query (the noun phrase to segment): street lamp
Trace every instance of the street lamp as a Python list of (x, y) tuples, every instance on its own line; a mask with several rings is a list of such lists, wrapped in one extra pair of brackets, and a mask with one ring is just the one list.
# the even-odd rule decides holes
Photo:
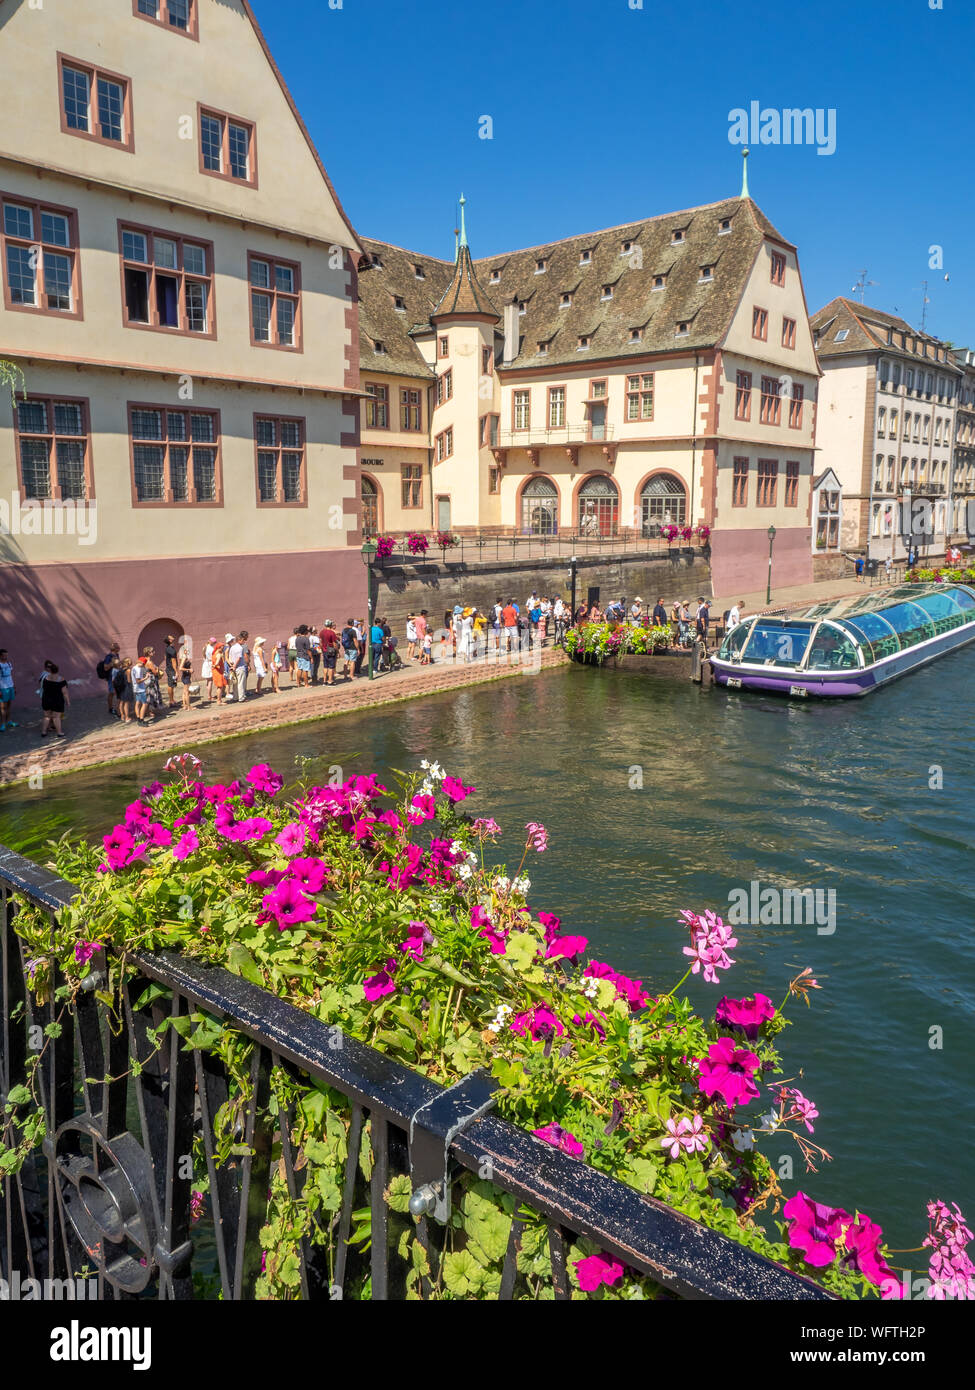
[(362, 547), (362, 559), (367, 571), (367, 627), (366, 636), (368, 680), (374, 680), (372, 631), (373, 619), (372, 584), (372, 562), (376, 555), (378, 547), (375, 541), (367, 538)]
[(570, 626), (574, 626), (575, 622), (576, 604), (577, 562), (577, 556), (572, 556), (570, 560), (570, 578), (571, 588), (570, 611)]
[(774, 525), (770, 525), (767, 532), (769, 541), (768, 577), (767, 590), (767, 607), (770, 603), (771, 599), (771, 584), (772, 562), (773, 545), (776, 533), (776, 529)]
[(907, 565), (911, 564), (913, 544), (913, 508), (912, 489), (907, 485), (903, 490), (901, 508), (901, 522), (900, 527), (902, 540), (907, 552)]

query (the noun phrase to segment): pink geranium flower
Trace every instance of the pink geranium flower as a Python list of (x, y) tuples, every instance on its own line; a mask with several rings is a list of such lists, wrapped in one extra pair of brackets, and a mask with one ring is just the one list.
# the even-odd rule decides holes
[(385, 967), (363, 981), (363, 989), (365, 997), (369, 1002), (374, 1002), (380, 998), (395, 991), (393, 976), (396, 966), (395, 960), (391, 959), (386, 962)]
[(614, 1258), (603, 1254), (597, 1254), (575, 1262), (580, 1290), (591, 1293), (603, 1285), (612, 1286), (622, 1278), (624, 1271), (624, 1265)]
[(308, 858), (296, 858), (291, 861), (288, 872), (290, 877), (298, 881), (307, 893), (318, 893), (323, 889), (328, 876), (328, 867), (321, 859), (310, 857)]
[(442, 782), (442, 789), (444, 793), (452, 802), (456, 803), (465, 799), (477, 789), (472, 786), (466, 787), (457, 779), (450, 777), (445, 777)]
[(182, 861), (199, 848), (199, 835), (192, 827), (187, 829), (174, 846), (172, 850), (173, 857), (178, 861)]
[(759, 1095), (759, 1088), (752, 1079), (760, 1065), (759, 1058), (748, 1049), (739, 1049), (732, 1038), (722, 1037), (709, 1047), (708, 1057), (699, 1061), (699, 1089), (705, 1094), (711, 1096), (719, 1094), (730, 1110), (739, 1104), (745, 1104)]
[(741, 1032), (749, 1040), (756, 1040), (763, 1023), (775, 1017), (776, 1010), (770, 999), (763, 994), (758, 993), (752, 998), (735, 1000), (728, 997), (722, 998), (717, 1005), (715, 1015), (718, 1024)]
[(785, 1120), (797, 1119), (804, 1123), (809, 1133), (815, 1132), (811, 1120), (818, 1118), (819, 1113), (813, 1102), (804, 1096), (802, 1092), (795, 1088), (781, 1087), (779, 1093), (783, 1101), (789, 1107), (784, 1116)]
[(683, 948), (683, 954), (692, 958), (691, 973), (696, 974), (703, 970), (703, 977), (706, 982), (718, 983), (716, 970), (729, 968), (735, 961), (727, 955), (727, 950), (737, 945), (737, 938), (733, 936), (731, 927), (709, 910), (702, 915), (685, 910), (680, 914), (691, 931), (691, 946)]
[(497, 822), (491, 818), (478, 818), (473, 823), (473, 831), (476, 836), (481, 839), (494, 839), (501, 835), (501, 829)]
[(245, 776), (249, 784), (257, 790), (271, 796), (276, 795), (281, 789), (284, 783), (283, 777), (273, 771), (268, 763), (254, 765)]
[(539, 853), (545, 851), (548, 843), (547, 832), (544, 826), (539, 823), (533, 822), (529, 822), (525, 827), (528, 837), (528, 844)]
[(581, 1142), (577, 1140), (573, 1134), (553, 1122), (546, 1126), (532, 1131), (533, 1135), (570, 1156), (583, 1158), (585, 1150)]
[(667, 1134), (659, 1142), (664, 1149), (669, 1148), (671, 1158), (675, 1159), (679, 1156), (682, 1149), (691, 1154), (698, 1151), (704, 1151), (708, 1146), (710, 1141), (706, 1132), (702, 1134), (702, 1117), (696, 1113), (692, 1119), (685, 1116), (676, 1121), (671, 1117), (666, 1122)]

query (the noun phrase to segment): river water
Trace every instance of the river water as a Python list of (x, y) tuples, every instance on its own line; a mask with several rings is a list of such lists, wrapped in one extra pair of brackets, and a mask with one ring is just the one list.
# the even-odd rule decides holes
[[(742, 925), (733, 969), (715, 986), (689, 982), (697, 1006), (710, 1011), (722, 994), (768, 993), (778, 1004), (791, 977), (808, 964), (822, 986), (781, 1039), (787, 1067), (821, 1111), (814, 1137), (834, 1158), (809, 1175), (796, 1154), (794, 1183), (823, 1201), (868, 1212), (897, 1249), (918, 1245), (926, 1229), (924, 1203), (937, 1196), (974, 1215), (971, 1076), (975, 1042), (975, 901), (971, 788), (975, 761), (968, 701), (975, 675), (975, 651), (970, 647), (860, 701), (809, 704), (695, 687), (631, 673), (577, 667), (539, 674), (202, 748), (208, 776), (241, 774), (255, 761), (269, 761), (287, 776), (299, 755), (313, 757), (312, 773), (410, 768), (429, 756), (479, 790), (464, 807), (497, 818), (505, 833), (497, 855), (516, 867), (526, 821), (539, 820), (549, 829), (550, 849), (530, 862), (532, 904), (558, 913), (570, 929), (589, 935), (595, 955), (658, 989), (672, 985), (683, 971), (681, 908), (729, 913), (730, 894), (757, 883), (835, 894), (835, 916), (822, 925)], [(0, 792), (0, 842), (37, 857), (46, 839), (72, 827), (92, 834), (107, 829), (142, 782), (159, 774), (159, 758), (54, 780), (44, 789)], [(796, 1152), (791, 1141), (763, 1140), (769, 1157)], [(894, 1261), (923, 1272), (921, 1254)]]

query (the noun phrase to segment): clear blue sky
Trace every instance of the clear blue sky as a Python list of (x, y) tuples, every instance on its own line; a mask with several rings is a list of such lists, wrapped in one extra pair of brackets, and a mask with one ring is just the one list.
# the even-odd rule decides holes
[[(975, 344), (975, 257), (971, 55), (975, 50), (975, 1), (947, 0), (935, 11), (928, 0), (818, 0), (815, 4), (773, 6), (765, 0), (706, 0), (696, 5), (644, 0), (644, 10), (630, 10), (631, 0), (421, 0), (345, 0), (337, 11), (326, 0), (252, 0), (258, 18), (356, 230), (429, 254), (452, 255), (456, 197), (465, 192), (472, 251), (484, 256), (734, 195), (740, 188), (740, 149), (727, 141), (732, 108), (835, 108), (837, 152), (821, 157), (813, 146), (752, 145), (749, 174), (752, 195), (782, 233), (798, 245), (810, 313), (837, 294), (849, 294), (863, 268), (872, 281), (866, 301), (920, 324), (923, 280), (929, 280), (928, 330), (959, 344)], [(478, 120), (487, 114), (493, 119), (493, 140), (478, 139)], [(944, 247), (944, 269), (929, 269), (930, 245)]]

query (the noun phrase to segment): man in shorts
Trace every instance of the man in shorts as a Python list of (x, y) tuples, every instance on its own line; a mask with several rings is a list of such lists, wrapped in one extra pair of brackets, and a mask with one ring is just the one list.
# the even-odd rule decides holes
[(359, 655), (358, 644), (358, 634), (354, 619), (350, 617), (342, 631), (340, 640), (341, 644), (342, 657), (344, 662), (344, 678), (347, 682), (352, 679)]
[(321, 645), (321, 654), (324, 673), (324, 685), (334, 685), (336, 668), (340, 644), (338, 635), (335, 631), (334, 620), (328, 619), (318, 634)]

